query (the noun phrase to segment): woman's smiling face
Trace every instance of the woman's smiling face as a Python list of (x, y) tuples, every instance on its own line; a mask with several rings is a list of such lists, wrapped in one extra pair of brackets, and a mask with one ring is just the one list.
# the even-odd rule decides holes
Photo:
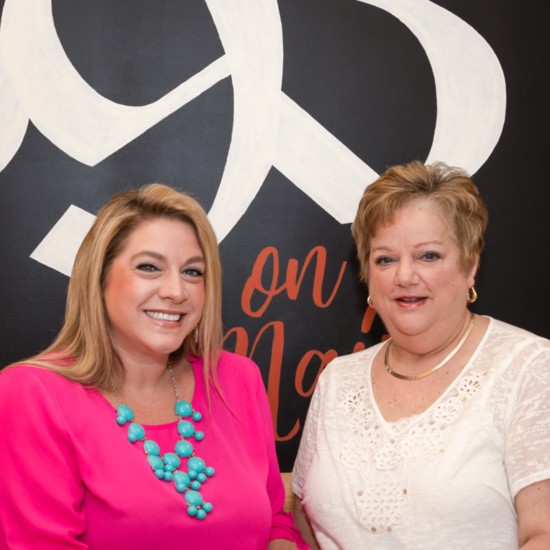
[(449, 224), (443, 217), (437, 205), (428, 199), (416, 199), (397, 211), (389, 224), (379, 227), (371, 241), (370, 260), (369, 291), (375, 308), (392, 337), (426, 335), (431, 337), (445, 334), (447, 327), (450, 331), (464, 318), (468, 289), (473, 286), (477, 263), (466, 273), (461, 264), (460, 250)]
[(133, 357), (137, 360), (162, 358), (179, 348), (185, 338), (197, 326), (204, 310), (205, 296), (204, 269), (206, 264), (194, 228), (189, 224), (178, 220), (166, 218), (158, 218), (141, 223), (131, 232), (123, 248), (110, 267), (104, 284), (104, 297), (113, 343), (119, 355)]

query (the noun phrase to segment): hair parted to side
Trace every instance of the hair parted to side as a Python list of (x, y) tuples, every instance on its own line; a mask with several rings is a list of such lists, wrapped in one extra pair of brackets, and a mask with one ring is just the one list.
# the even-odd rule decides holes
[(452, 232), (460, 248), (461, 263), (464, 270), (468, 270), (478, 261), (484, 246), (484, 236), (488, 222), (488, 212), (474, 182), (464, 170), (441, 162), (425, 165), (418, 161), (413, 161), (409, 163), (390, 167), (366, 188), (360, 201), (355, 219), (351, 228), (356, 245), (362, 280), (368, 284), (371, 241), (379, 227), (392, 222), (395, 212), (416, 199), (428, 199), (438, 206), (443, 217), (449, 221)]
[(84, 239), (76, 256), (68, 288), (65, 321), (57, 337), (47, 349), (25, 362), (47, 367), (83, 384), (109, 390), (122, 382), (123, 370), (110, 336), (109, 322), (103, 297), (103, 289), (107, 274), (115, 257), (120, 253), (133, 230), (143, 222), (160, 218), (174, 219), (190, 224), (194, 229), (205, 260), (205, 305), (203, 314), (198, 326), (199, 336), (196, 342), (192, 332), (186, 337), (180, 349), (173, 353), (175, 357), (195, 355), (204, 358), (205, 379), (216, 386), (216, 362), (222, 346), (221, 296), (221, 265), (216, 237), (205, 211), (195, 199), (164, 184), (153, 183), (132, 191), (121, 192), (113, 196), (100, 210), (94, 223)]

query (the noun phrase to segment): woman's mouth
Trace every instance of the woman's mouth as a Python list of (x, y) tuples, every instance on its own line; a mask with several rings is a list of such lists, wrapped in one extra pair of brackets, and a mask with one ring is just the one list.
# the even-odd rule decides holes
[(182, 318), (182, 314), (162, 312), (147, 310), (144, 312), (151, 318), (156, 320), (167, 321), (178, 322)]

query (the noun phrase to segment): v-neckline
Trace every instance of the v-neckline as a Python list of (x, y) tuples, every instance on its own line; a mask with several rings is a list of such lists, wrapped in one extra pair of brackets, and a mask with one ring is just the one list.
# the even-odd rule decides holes
[(374, 361), (384, 346), (385, 342), (378, 345), (371, 358), (368, 364), (367, 370), (368, 388), (369, 398), (371, 401), (373, 409), (380, 423), (385, 426), (388, 431), (395, 432), (401, 431), (406, 426), (420, 422), (426, 417), (430, 415), (433, 410), (443, 402), (451, 391), (459, 385), (467, 374), (469, 373), (493, 326), (493, 319), (488, 317), (489, 322), (486, 328), (485, 332), (465, 365), (458, 374), (437, 398), (425, 409), (418, 413), (407, 416), (403, 416), (395, 420), (387, 420), (382, 413), (374, 394), (372, 379), (372, 370)]

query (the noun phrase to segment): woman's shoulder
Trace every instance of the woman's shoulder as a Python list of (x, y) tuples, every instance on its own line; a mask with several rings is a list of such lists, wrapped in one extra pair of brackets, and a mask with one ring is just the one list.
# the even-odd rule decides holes
[(23, 408), (28, 411), (53, 411), (70, 410), (83, 406), (81, 404), (89, 401), (90, 393), (96, 391), (91, 388), (87, 388), (77, 382), (73, 381), (46, 367), (22, 363), (0, 370), (0, 400), (2, 408), (13, 406), (9, 404), (17, 404), (17, 408)]
[(501, 349), (503, 351), (513, 352), (514, 349), (524, 354), (531, 350), (535, 353), (540, 351), (550, 353), (550, 340), (519, 327), (488, 316), (489, 322), (489, 326), (486, 334), (485, 345)]
[(384, 343), (377, 343), (365, 349), (351, 353), (341, 355), (333, 359), (327, 366), (326, 371), (330, 372), (345, 368), (350, 369), (357, 368), (361, 368), (375, 356), (377, 352)]
[(321, 374), (319, 381), (323, 385), (338, 385), (344, 383), (354, 383), (364, 379), (370, 373), (370, 366), (373, 359), (377, 352), (383, 344), (379, 343), (363, 350), (339, 356), (332, 360), (326, 367)]
[(20, 390), (22, 385), (27, 386), (45, 386), (49, 387), (60, 386), (72, 386), (76, 383), (47, 367), (24, 362), (12, 365), (0, 371), (0, 385), (4, 386), (8, 384), (16, 384), (17, 389)]
[(222, 350), (218, 358), (216, 369), (216, 375), (223, 389), (229, 386), (241, 386), (250, 384), (255, 385), (262, 381), (260, 368), (256, 362), (250, 358), (227, 350)]
[(258, 365), (251, 358), (232, 352), (226, 350), (222, 350), (218, 359), (218, 367), (222, 366), (225, 368), (236, 368), (246, 370), (253, 370), (258, 369)]
[(489, 326), (483, 340), (475, 355), (477, 368), (481, 369), (485, 374), (494, 376), (497, 381), (495, 387), (499, 388), (504, 384), (511, 388), (526, 383), (533, 383), (550, 384), (550, 340), (544, 338), (524, 329), (493, 318), (489, 318)]

